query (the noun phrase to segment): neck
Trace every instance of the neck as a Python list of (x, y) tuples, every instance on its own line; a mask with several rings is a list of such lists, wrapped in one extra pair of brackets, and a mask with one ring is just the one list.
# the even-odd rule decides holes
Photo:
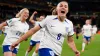
[(23, 24), (26, 20), (20, 17), (21, 22), (23, 22)]
[(91, 24), (87, 24), (85, 25), (89, 25)]
[(59, 21), (63, 22), (65, 20), (66, 16), (58, 16)]

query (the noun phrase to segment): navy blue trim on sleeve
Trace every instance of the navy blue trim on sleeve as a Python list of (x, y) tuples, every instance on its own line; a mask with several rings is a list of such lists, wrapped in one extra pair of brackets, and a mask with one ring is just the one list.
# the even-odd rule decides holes
[(5, 23), (9, 26), (7, 22)]
[(40, 28), (42, 28), (40, 24), (39, 23)]
[(59, 18), (57, 18), (52, 19), (55, 20)]

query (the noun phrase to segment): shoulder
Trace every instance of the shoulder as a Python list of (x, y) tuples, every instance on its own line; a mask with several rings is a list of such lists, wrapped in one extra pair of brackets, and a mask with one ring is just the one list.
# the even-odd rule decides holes
[(29, 26), (29, 25), (26, 21), (25, 24)]
[(83, 25), (84, 28), (86, 25)]
[(68, 19), (65, 20), (68, 24), (73, 25), (72, 21), (71, 21)]
[(41, 23), (42, 22), (36, 21), (35, 20), (35, 25), (37, 25)]
[(83, 25), (83, 28), (87, 26), (85, 25)]
[(54, 20), (52, 19), (57, 18), (57, 16), (55, 15), (47, 15), (46, 19), (49, 20)]
[(8, 20), (7, 19), (7, 23), (12, 23), (13, 21), (13, 23), (19, 20), (19, 18), (12, 18)]
[(21, 19), (19, 18), (13, 18), (9, 20), (15, 21), (19, 21)]
[(88, 25), (91, 27), (92, 27), (92, 25)]

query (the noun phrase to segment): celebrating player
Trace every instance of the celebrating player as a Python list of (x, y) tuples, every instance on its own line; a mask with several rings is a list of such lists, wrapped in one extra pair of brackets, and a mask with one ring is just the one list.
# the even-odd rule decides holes
[(26, 22), (26, 20), (29, 16), (29, 12), (27, 8), (24, 8), (21, 10), (20, 11), (16, 16), (18, 18), (13, 18), (9, 20), (7, 20), (7, 21), (2, 23), (1, 25), (0, 23), (0, 29), (1, 29), (5, 26), (9, 26), (9, 31), (7, 31), (7, 35), (6, 35), (4, 40), (3, 43), (3, 50), (4, 56), (16, 56), (16, 55), (18, 51), (19, 45), (17, 46), (12, 50), (10, 49), (10, 45), (18, 40), (22, 35), (28, 31), (29, 27), (29, 26)]
[(35, 33), (42, 28), (45, 28), (45, 33), (43, 38), (41, 39), (39, 49), (39, 56), (60, 56), (61, 54), (62, 49), (62, 45), (64, 41), (64, 37), (67, 38), (68, 42), (68, 44), (72, 49), (74, 52), (76, 56), (80, 56), (80, 53), (77, 49), (74, 42), (73, 37), (72, 37), (74, 33), (73, 29), (73, 25), (71, 21), (67, 19), (66, 20), (66, 15), (68, 12), (68, 3), (64, 1), (60, 2), (57, 6), (57, 17), (48, 16), (37, 26), (36, 26), (28, 31), (27, 33), (22, 36), (21, 37), (20, 39), (11, 45), (11, 49), (12, 49), (25, 39), (29, 37), (31, 35)]
[(85, 26), (84, 24), (82, 30), (83, 35), (83, 39), (82, 48), (82, 53), (83, 51), (84, 53), (85, 45), (90, 43), (90, 40), (92, 35), (92, 31), (91, 20), (89, 19), (87, 19), (86, 22)]

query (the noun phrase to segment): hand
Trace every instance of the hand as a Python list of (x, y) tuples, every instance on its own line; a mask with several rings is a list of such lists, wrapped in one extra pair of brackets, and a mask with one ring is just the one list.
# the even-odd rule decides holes
[(33, 14), (37, 14), (37, 10), (36, 12), (35, 10)]
[(29, 40), (27, 39), (29, 38), (25, 39), (25, 41)]
[(12, 50), (20, 43), (16, 42), (14, 43), (10, 46), (10, 50)]
[(79, 51), (75, 51), (75, 56), (80, 56), (80, 52)]

